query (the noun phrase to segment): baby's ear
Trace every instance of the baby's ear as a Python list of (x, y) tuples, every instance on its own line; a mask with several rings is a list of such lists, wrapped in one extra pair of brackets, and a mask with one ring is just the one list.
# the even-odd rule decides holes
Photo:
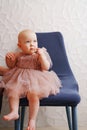
[(21, 48), (21, 44), (19, 43), (17, 44), (19, 48)]

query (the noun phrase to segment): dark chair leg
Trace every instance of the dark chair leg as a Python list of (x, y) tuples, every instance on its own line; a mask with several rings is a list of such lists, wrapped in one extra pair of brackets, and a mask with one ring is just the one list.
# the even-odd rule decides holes
[(19, 118), (18, 119), (14, 121), (14, 126), (15, 124), (14, 130), (20, 130), (20, 107), (19, 110)]
[(21, 109), (21, 130), (23, 130), (24, 122), (25, 110), (25, 106), (22, 106)]
[(68, 124), (69, 130), (72, 130), (72, 121), (70, 120), (72, 120), (71, 116), (70, 107), (68, 106), (66, 106), (66, 111)]
[(72, 108), (72, 126), (73, 130), (78, 130), (77, 119), (77, 107), (75, 106), (73, 107)]

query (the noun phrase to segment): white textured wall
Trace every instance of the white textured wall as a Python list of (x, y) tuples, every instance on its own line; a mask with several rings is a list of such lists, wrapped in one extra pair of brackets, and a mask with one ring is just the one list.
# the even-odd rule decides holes
[[(4, 61), (4, 57), (7, 51), (15, 50), (17, 41), (17, 36), (18, 32), (24, 29), (28, 28), (37, 32), (59, 31), (62, 32), (63, 36), (64, 36), (65, 44), (68, 56), (72, 69), (79, 84), (81, 99), (82, 97), (81, 102), (78, 107), (79, 126), (82, 126), (87, 127), (87, 0), (0, 0), (0, 65), (5, 65)], [(64, 108), (48, 108), (42, 107), (44, 108), (40, 108), (39, 115), (37, 121), (37, 125), (40, 126), (47, 126), (45, 125), (56, 126), (66, 126), (66, 120)], [(5, 99), (4, 101), (2, 114), (1, 117), (4, 113), (8, 113), (7, 104), (7, 100)], [(14, 122), (5, 123), (0, 117), (0, 126), (12, 126)], [(25, 127), (27, 123), (27, 122), (28, 121), (25, 121)], [(28, 120), (26, 116), (25, 120)]]

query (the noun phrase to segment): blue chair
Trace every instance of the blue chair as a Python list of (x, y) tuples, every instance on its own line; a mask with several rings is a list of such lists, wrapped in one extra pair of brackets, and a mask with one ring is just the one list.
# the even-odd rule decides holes
[[(59, 93), (55, 96), (52, 95), (47, 98), (40, 100), (40, 106), (61, 106), (66, 108), (67, 119), (68, 121), (69, 130), (78, 130), (77, 117), (77, 106), (80, 101), (80, 96), (78, 91), (79, 91), (78, 85), (70, 67), (69, 64), (66, 53), (64, 45), (64, 42), (62, 34), (59, 32), (52, 32), (48, 33), (37, 33), (38, 43), (39, 43), (39, 47), (46, 47), (51, 57), (53, 64), (52, 70), (54, 70), (61, 80), (62, 82), (62, 86), (63, 86), (60, 91), (60, 93)], [(25, 107), (28, 106), (28, 102), (26, 98), (22, 98), (24, 99), (20, 99), (19, 112), (20, 116), (18, 120), (15, 120), (15, 130), (23, 130), (23, 126), (24, 118)]]

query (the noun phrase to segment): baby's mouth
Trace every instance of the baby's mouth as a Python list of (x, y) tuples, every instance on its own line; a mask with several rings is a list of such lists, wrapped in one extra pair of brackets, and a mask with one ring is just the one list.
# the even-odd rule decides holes
[(37, 49), (35, 48), (30, 48), (30, 52), (36, 53), (37, 51)]

